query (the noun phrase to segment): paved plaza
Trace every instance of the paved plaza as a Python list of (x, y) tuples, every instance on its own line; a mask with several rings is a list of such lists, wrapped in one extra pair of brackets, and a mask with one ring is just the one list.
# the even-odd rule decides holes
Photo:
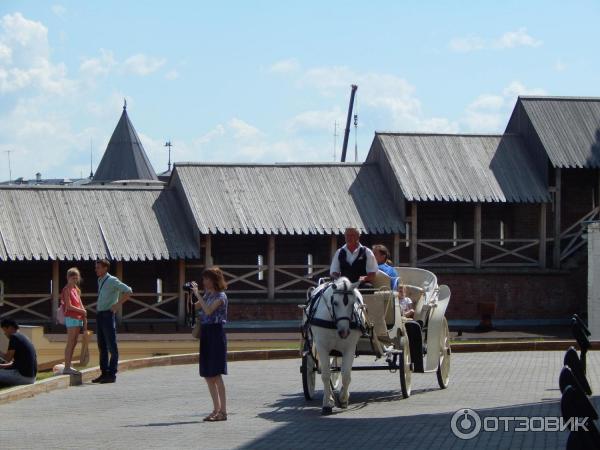
[[(409, 399), (402, 399), (399, 392), (399, 376), (386, 371), (353, 372), (349, 410), (335, 410), (334, 416), (320, 417), (321, 398), (312, 402), (304, 401), (298, 360), (242, 362), (231, 363), (226, 381), (229, 398), (229, 422), (204, 423), (200, 420), (212, 409), (205, 383), (198, 377), (197, 366), (176, 366), (151, 368), (121, 373), (115, 385), (86, 385), (67, 389), (0, 406), (0, 448), (15, 449), (93, 449), (100, 448), (121, 449), (254, 448), (293, 449), (321, 448), (336, 449), (360, 448), (445, 449), (542, 449), (565, 448), (566, 432), (482, 432), (472, 440), (461, 440), (453, 435), (450, 425), (454, 412), (462, 408), (471, 408), (483, 417), (496, 416), (559, 416), (558, 374), (562, 366), (563, 352), (462, 353), (453, 355), (450, 387), (440, 391), (434, 374), (413, 374), (413, 393)], [(588, 376), (594, 390), (600, 369), (600, 358), (591, 352), (588, 358)], [(360, 357), (357, 364), (371, 363), (372, 358)]]

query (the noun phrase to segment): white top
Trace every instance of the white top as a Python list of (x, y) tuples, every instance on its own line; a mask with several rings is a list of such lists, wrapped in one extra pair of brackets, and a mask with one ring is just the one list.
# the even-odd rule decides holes
[(365, 251), (366, 261), (366, 269), (367, 273), (376, 273), (378, 270), (378, 265), (372, 250), (367, 247), (365, 247), (361, 243), (353, 253), (348, 249), (346, 245), (337, 250), (333, 257), (330, 269), (330, 274), (341, 273), (341, 270), (339, 262), (339, 253), (341, 249), (344, 249), (346, 254), (346, 260), (350, 265), (355, 261), (358, 256), (360, 249), (364, 247), (366, 252)]
[(403, 297), (405, 298), (401, 298), (399, 301), (400, 306), (403, 313), (409, 311), (407, 310), (412, 309), (413, 302), (412, 301), (409, 297)]

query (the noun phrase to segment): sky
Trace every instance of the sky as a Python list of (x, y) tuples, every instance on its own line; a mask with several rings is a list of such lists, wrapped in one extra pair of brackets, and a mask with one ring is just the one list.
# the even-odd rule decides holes
[(333, 161), (334, 151), (339, 159), (351, 84), (358, 84), (355, 108), (359, 127), (351, 132), (348, 160), (353, 161), (356, 142), (359, 161), (365, 158), (376, 131), (467, 133), (502, 133), (518, 95), (600, 96), (600, 65), (597, 42), (600, 2), (596, 1), (354, 1), (218, 1), (22, 1), (0, 0), (0, 179), (9, 179), (9, 153), (13, 178), (34, 178), (37, 171), (45, 178), (74, 178), (90, 174), (90, 152), (95, 169), (122, 112), (123, 102), (157, 173), (167, 169), (166, 141), (171, 140), (173, 161), (246, 162)]

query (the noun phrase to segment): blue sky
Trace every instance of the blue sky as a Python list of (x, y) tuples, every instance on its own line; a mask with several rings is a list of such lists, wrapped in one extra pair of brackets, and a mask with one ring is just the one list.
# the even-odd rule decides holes
[[(502, 132), (517, 95), (567, 95), (600, 96), (600, 64), (597, 54), (597, 24), (600, 17), (599, 1), (404, 2), (281, 2), (87, 1), (1, 1), (0, 6), (0, 151), (11, 150), (12, 175), (33, 178), (38, 170), (46, 177), (75, 177), (89, 173), (90, 139), (96, 165), (120, 116), (124, 96), (128, 102), (128, 111), (157, 172), (166, 170), (165, 140), (172, 140), (174, 161), (234, 161), (238, 162), (329, 161), (333, 159), (333, 122), (338, 121), (337, 153), (339, 157), (350, 83), (358, 83), (357, 103), (359, 160), (365, 157), (375, 130), (451, 132)], [(0, 180), (8, 178), (7, 155), (0, 152)], [(354, 130), (349, 141), (353, 160)]]

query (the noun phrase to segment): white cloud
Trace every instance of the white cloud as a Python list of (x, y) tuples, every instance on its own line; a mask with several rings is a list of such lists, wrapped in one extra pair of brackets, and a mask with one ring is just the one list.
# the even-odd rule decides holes
[(462, 37), (455, 37), (451, 39), (448, 45), (452, 51), (465, 53), (479, 50), (490, 49), (507, 49), (519, 47), (539, 47), (544, 43), (540, 40), (535, 38), (528, 34), (527, 29), (523, 27), (514, 31), (507, 31), (497, 38), (491, 39), (473, 35)]
[(505, 99), (501, 95), (485, 94), (480, 96), (474, 101), (470, 105), (471, 108), (483, 110), (495, 110), (499, 109), (505, 104)]
[(294, 72), (300, 69), (300, 64), (297, 59), (293, 58), (285, 59), (276, 62), (269, 66), (268, 71), (275, 73), (287, 73)]
[(518, 81), (512, 81), (503, 91), (503, 95), (509, 98), (513, 101), (516, 101), (516, 97), (528, 95), (533, 96), (540, 96), (547, 95), (547, 93), (544, 89), (540, 88), (528, 88), (522, 83)]
[(468, 52), (478, 50), (485, 48), (485, 40), (479, 37), (475, 36), (470, 36), (466, 37), (456, 37), (452, 39), (449, 44), (450, 49), (457, 52)]
[(50, 53), (47, 28), (39, 22), (26, 19), (22, 14), (18, 13), (4, 15), (0, 20), (0, 94), (18, 91), (28, 88), (33, 88), (46, 92), (64, 94), (73, 86), (73, 82), (67, 78), (67, 70), (64, 64), (54, 64), (50, 59)]
[(130, 73), (142, 76), (148, 75), (158, 70), (164, 65), (166, 61), (165, 59), (148, 56), (144, 54), (135, 54), (126, 59), (123, 64), (124, 70)]
[(8, 64), (11, 62), (12, 58), (12, 49), (6, 45), (0, 42), (0, 64)]
[(173, 69), (173, 70), (168, 71), (165, 75), (165, 79), (170, 80), (174, 80), (180, 77), (178, 71)]
[(513, 81), (503, 89), (501, 94), (484, 94), (479, 96), (467, 106), (463, 119), (461, 121), (463, 126), (467, 131), (479, 133), (488, 132), (498, 133), (503, 131), (516, 100), (519, 95), (546, 95), (545, 89), (537, 88), (528, 88), (522, 83), (518, 81)]
[(511, 48), (524, 46), (527, 47), (538, 47), (542, 45), (542, 41), (534, 38), (528, 34), (526, 28), (520, 28), (519, 30), (506, 32), (499, 38), (494, 41), (493, 45), (497, 48), (503, 49), (504, 48)]
[(305, 111), (294, 116), (294, 117), (287, 121), (286, 130), (292, 132), (304, 132), (312, 130), (322, 131), (334, 129), (334, 123), (337, 122), (338, 132), (344, 127), (344, 114), (338, 106), (329, 110), (313, 110)]
[(254, 140), (261, 137), (263, 133), (257, 128), (238, 118), (232, 118), (227, 124), (230, 130), (233, 132), (233, 136), (237, 139), (242, 140)]
[(51, 8), (52, 12), (58, 17), (63, 19), (66, 14), (67, 10), (63, 5), (59, 4), (53, 4)]
[[(85, 128), (74, 130), (71, 124), (69, 115), (64, 113), (67, 99), (55, 97), (38, 96), (31, 98), (20, 98), (12, 109), (2, 116), (0, 122), (0, 136), (9, 137), (0, 146), (0, 151), (11, 150), (12, 178), (22, 177), (29, 178), (34, 178), (36, 172), (40, 171), (44, 177), (53, 174), (64, 177), (75, 177), (80, 175), (80, 169), (75, 170), (74, 166), (89, 160), (89, 139), (93, 136), (95, 142), (101, 141), (97, 130)], [(8, 170), (0, 163), (0, 178), (8, 179)]]
[(112, 52), (104, 49), (100, 49), (100, 55), (99, 57), (83, 59), (79, 69), (84, 75), (94, 77), (107, 75), (117, 63)]
[(344, 66), (314, 68), (307, 71), (299, 84), (305, 86), (316, 87), (325, 97), (348, 98), (351, 84), (358, 84), (358, 88), (355, 107), (355, 113), (359, 114), (359, 121), (363, 112), (373, 120), (378, 120), (377, 127), (382, 123), (389, 123), (394, 129), (404, 131), (433, 131), (448, 132), (457, 129), (457, 125), (444, 118), (427, 117), (423, 114), (421, 104), (415, 93), (415, 87), (403, 78), (391, 74), (371, 72), (356, 72)]

